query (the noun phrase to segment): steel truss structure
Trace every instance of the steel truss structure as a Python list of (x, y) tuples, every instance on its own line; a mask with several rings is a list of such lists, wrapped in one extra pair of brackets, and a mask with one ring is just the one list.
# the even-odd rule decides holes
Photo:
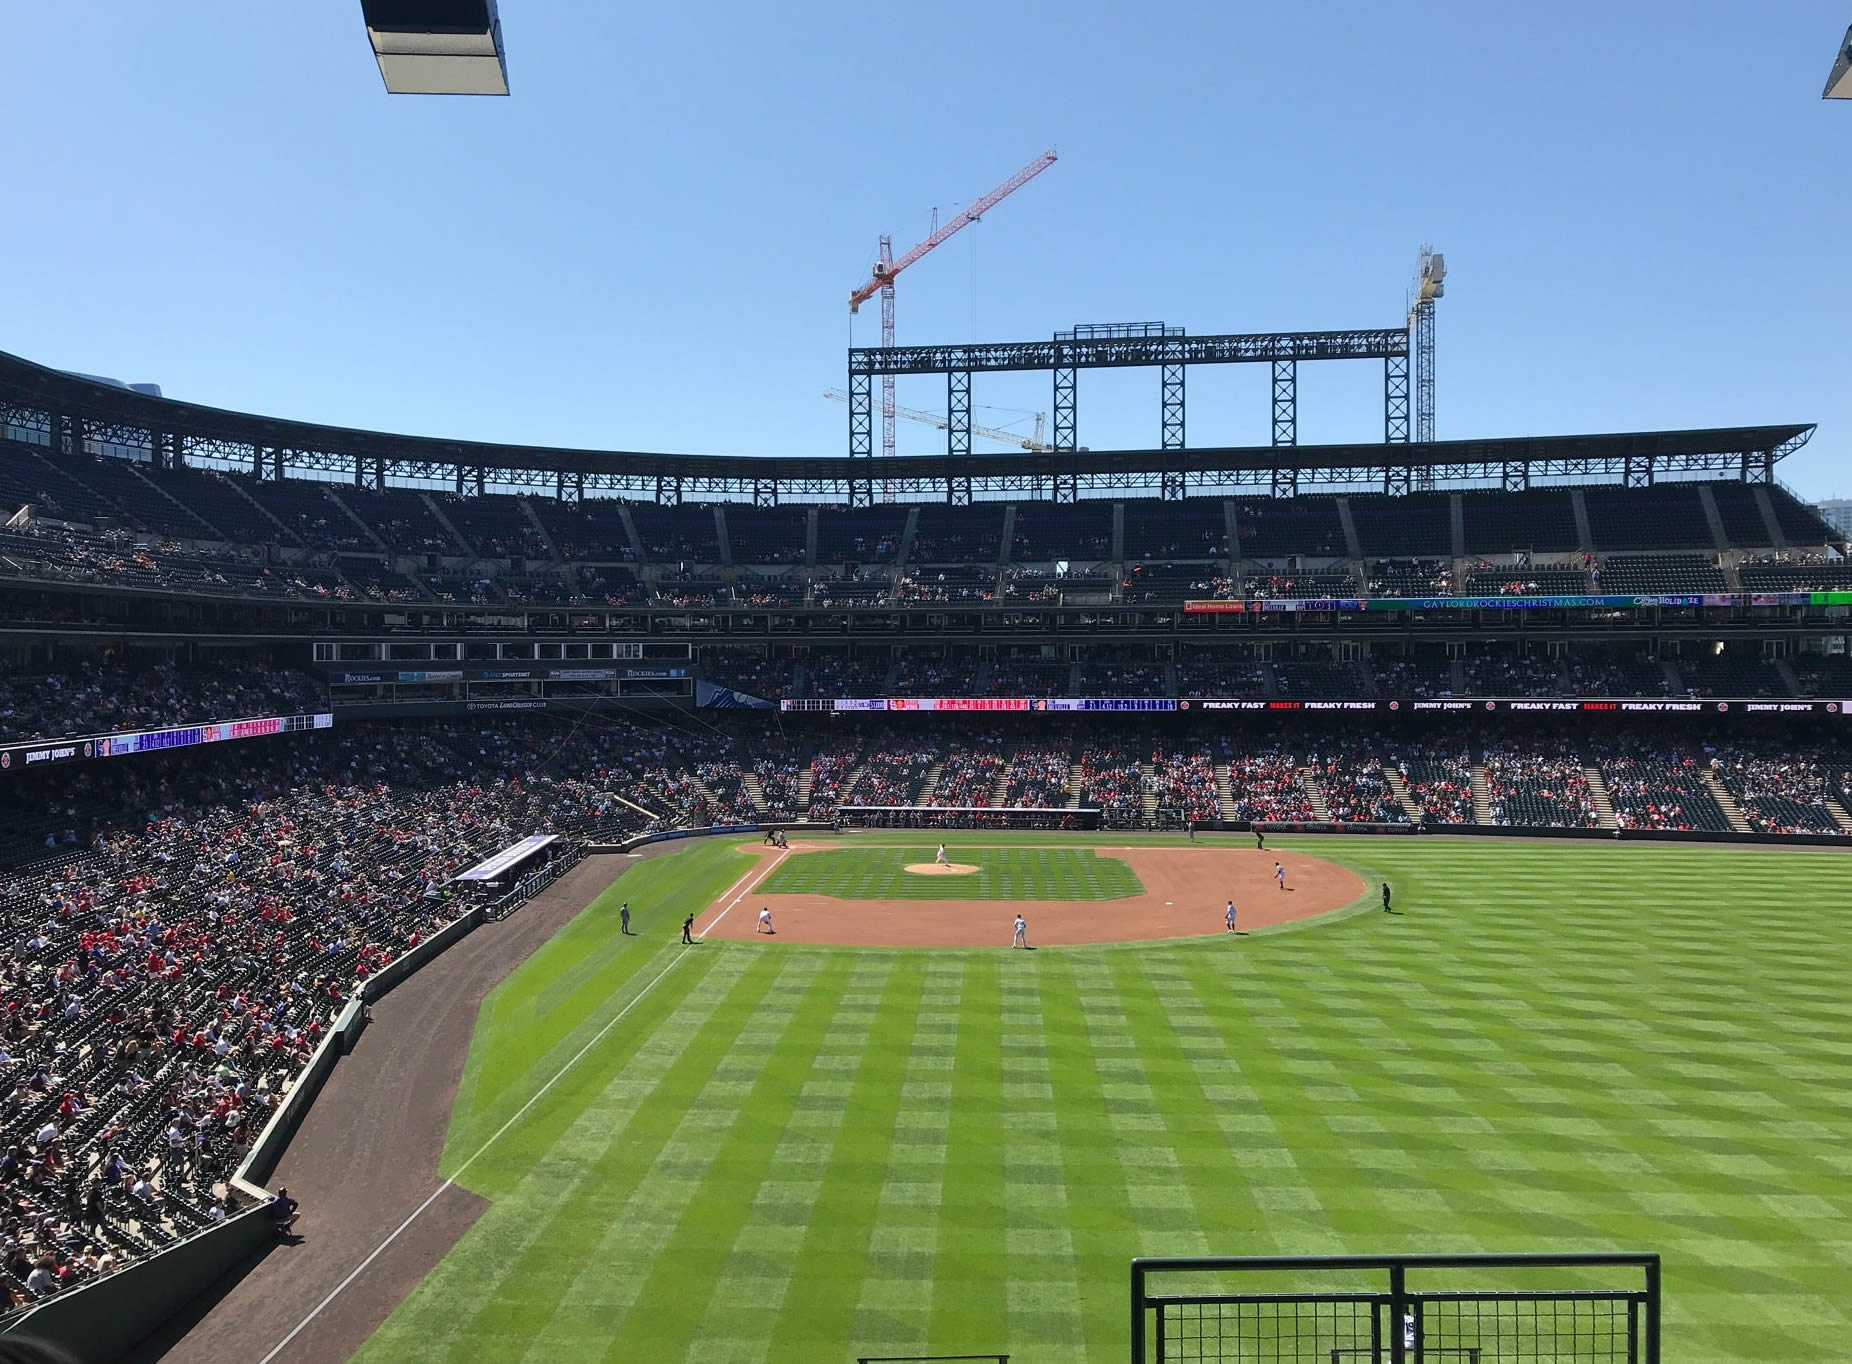
[(1191, 336), (1156, 323), (1073, 328), (1048, 341), (927, 346), (852, 348), (848, 353), (851, 458), (872, 454), (872, 376), (880, 376), (884, 383), (901, 374), (947, 374), (953, 399), (948, 412), (947, 453), (952, 456), (970, 448), (969, 396), (971, 377), (976, 372), (1049, 371), (1053, 381), (1053, 444), (1057, 451), (1078, 450), (1077, 378), (1082, 369), (1147, 367), (1160, 369), (1160, 449), (1185, 449), (1185, 371), (1190, 364), (1271, 363), (1273, 367), (1273, 445), (1296, 444), (1296, 363), (1313, 360), (1381, 360), (1385, 368), (1385, 442), (1409, 442), (1409, 334), (1407, 328), (1317, 332)]
[[(71, 457), (108, 450), (167, 467), (191, 465), (267, 479), (300, 478), (374, 488), (399, 486), (522, 493), (573, 502), (591, 495), (677, 506), (684, 502), (735, 502), (764, 507), (792, 501), (870, 506), (885, 486), (895, 501), (959, 505), (1008, 497), (1059, 502), (1111, 496), (1177, 499), (1241, 492), (1282, 496), (1324, 491), (1407, 493), (1417, 486), (1496, 487), (1512, 492), (1552, 482), (1617, 482), (1634, 487), (1691, 476), (1772, 483), (1777, 463), (1809, 440), (1813, 425), (1412, 443), (1099, 451), (1079, 450), (897, 458), (891, 462), (839, 457), (737, 457), (558, 449), (439, 440), (293, 422), (156, 398), (55, 371), (0, 353), (0, 429), (13, 439)], [(1076, 366), (1143, 363), (1135, 342), (1064, 341)], [(1259, 338), (1159, 338), (1193, 364), (1197, 354), (1247, 348), (1244, 359), (1268, 358)], [(1401, 420), (1407, 419), (1407, 334), (1400, 332), (1330, 334), (1394, 339), (1400, 344)], [(957, 350), (964, 358), (1010, 346), (851, 352), (900, 359), (925, 351)], [(852, 376), (851, 393), (872, 397), (871, 372)], [(1182, 438), (1181, 376), (1174, 394), (1177, 440)]]

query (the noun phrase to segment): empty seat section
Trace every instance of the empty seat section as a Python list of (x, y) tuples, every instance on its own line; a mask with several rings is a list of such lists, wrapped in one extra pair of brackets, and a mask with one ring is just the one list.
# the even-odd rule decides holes
[(1241, 553), (1245, 559), (1276, 559), (1291, 556), (1344, 557), (1347, 550), (1334, 499), (1327, 496), (1263, 500), (1248, 500), (1238, 503), (1237, 519)]
[(1726, 651), (1723, 655), (1678, 660), (1678, 671), (1688, 693), (1693, 695), (1756, 698), (1789, 696), (1790, 692), (1774, 665), (1755, 655), (1738, 656)]
[(208, 470), (186, 469), (169, 471), (144, 469), (143, 474), (196, 514), (211, 528), (230, 540), (248, 543), (265, 543), (280, 539), (276, 526), (260, 513), (234, 483), (250, 483), (249, 477)]
[(536, 499), (534, 506), (560, 554), (568, 561), (603, 563), (634, 560), (634, 554), (618, 503), (613, 499), (587, 498), (574, 505), (550, 499)]
[(1740, 483), (1710, 485), (1728, 543), (1735, 549), (1768, 548), (1772, 542), (1759, 508), (1756, 504), (1753, 489)]
[(308, 547), (321, 550), (373, 551), (377, 548), (371, 537), (331, 500), (323, 484), (302, 480), (291, 480), (254, 482), (249, 489), (254, 499)]
[(1017, 562), (1033, 563), (1066, 560), (1102, 560), (1110, 557), (1112, 546), (1112, 510), (1110, 502), (1098, 502), (1061, 506), (1045, 503), (1017, 504), (1011, 559)]
[(513, 496), (489, 494), (480, 496), (445, 495), (438, 500), (443, 512), (479, 555), (496, 558), (513, 557), (544, 559), (549, 557), (544, 541), (527, 516), (518, 498)]
[(81, 481), (78, 475), (89, 460), (73, 461), (37, 454), (19, 445), (23, 457), (15, 466), (17, 477), (32, 490), (28, 500), (40, 505), (42, 513), (60, 519), (84, 522), (111, 520), (134, 520), (125, 507), (108, 499)]
[(730, 506), (725, 510), (733, 558), (736, 564), (779, 565), (798, 565), (804, 562), (807, 538), (807, 513), (804, 508), (787, 506), (766, 508)]
[(1450, 561), (1445, 559), (1416, 559), (1412, 560), (1378, 560), (1370, 564), (1368, 572), (1368, 590), (1372, 596), (1393, 597), (1426, 597), (1455, 595)]
[(1580, 545), (1572, 501), (1568, 490), (1552, 488), (1513, 493), (1470, 493), (1462, 495), (1465, 547), (1469, 554), (1504, 554), (1526, 551), (1556, 553), (1576, 551)]
[(1595, 488), (1584, 492), (1592, 539), (1599, 550), (1714, 550), (1714, 540), (1694, 485), (1668, 485), (1656, 488), (1628, 490)]
[(1744, 561), (1737, 569), (1744, 590), (1752, 592), (1794, 591), (1827, 591), (1852, 589), (1852, 563), (1842, 559), (1829, 560), (1820, 553), (1801, 552), (1766, 556), (1759, 561)]
[(646, 553), (652, 561), (663, 563), (689, 561), (712, 564), (719, 561), (718, 533), (712, 508), (705, 506), (660, 506), (632, 504), (631, 514)]
[(1452, 556), (1452, 528), (1450, 502), (1446, 495), (1420, 494), (1403, 497), (1353, 496), (1348, 500), (1359, 543), (1365, 555), (1391, 557)]
[(1598, 591), (1611, 594), (1656, 593), (1688, 594), (1697, 593), (1721, 593), (1727, 590), (1727, 583), (1721, 570), (1707, 557), (1698, 555), (1621, 555), (1605, 559), (1598, 568)]
[(338, 490), (339, 498), (395, 552), (407, 554), (457, 554), (462, 552), (417, 492), (400, 489), (382, 491), (343, 487)]
[(155, 534), (191, 539), (219, 539), (224, 538), (184, 504), (156, 491), (128, 460), (116, 457), (102, 456), (73, 462), (67, 467), (83, 484), (110, 504), (126, 510), (134, 521)]
[(1171, 502), (1143, 499), (1124, 503), (1123, 548), (1125, 560), (1168, 559), (1220, 559), (1228, 556), (1226, 519), (1223, 500), (1203, 498)]
[(1464, 595), (1478, 597), (1501, 596), (1563, 596), (1586, 595), (1592, 591), (1590, 574), (1579, 568), (1565, 567), (1541, 568), (1516, 565), (1479, 565), (1473, 567), (1467, 577)]
[(849, 562), (879, 564), (892, 562), (898, 554), (907, 516), (906, 508), (895, 505), (861, 509), (826, 507), (819, 510), (817, 551), (819, 562), (833, 564)]
[(1210, 563), (1184, 564), (1162, 563), (1140, 563), (1130, 565), (1123, 579), (1123, 599), (1128, 602), (1166, 602), (1194, 598), (1226, 597), (1233, 595), (1233, 581), (1219, 573), (1217, 565)]
[(1262, 697), (1269, 693), (1263, 664), (1254, 659), (1250, 651), (1241, 647), (1215, 648), (1190, 646), (1181, 651), (1178, 668), (1178, 694), (1188, 698), (1211, 697)]
[(1817, 512), (1778, 486), (1771, 486), (1766, 489), (1778, 524), (1790, 545), (1798, 547), (1815, 547), (1843, 542), (1845, 537), (1826, 523)]
[(931, 506), (921, 508), (911, 562), (921, 564), (996, 563), (999, 556), (1004, 511), (1001, 505), (981, 504), (969, 507)]

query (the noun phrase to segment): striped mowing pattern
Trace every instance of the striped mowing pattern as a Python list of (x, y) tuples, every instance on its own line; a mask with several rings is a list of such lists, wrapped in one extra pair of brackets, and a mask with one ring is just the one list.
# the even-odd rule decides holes
[[(494, 1205), (363, 1350), (365, 1360), (831, 1360), (870, 1354), (1007, 1350), (1020, 1360), (1124, 1359), (1126, 1262), (1135, 1254), (1657, 1249), (1666, 1256), (1667, 1360), (1774, 1360), (1841, 1357), (1852, 1334), (1852, 1011), (1845, 1002), (1852, 858), (1756, 850), (1389, 840), (1302, 845), (1394, 883), (1400, 915), (1371, 913), (1282, 933), (1136, 948), (950, 952), (837, 950), (717, 942), (689, 951), (663, 982), (464, 1179)], [(461, 1134), (490, 1132), (674, 953), (665, 923), (628, 942), (580, 928), (603, 902), (488, 1001), (454, 1122)], [(711, 846), (643, 865), (618, 884), (636, 904), (656, 879), (687, 896), (738, 874)], [(586, 983), (536, 1016), (550, 981)]]
[(1145, 890), (1128, 863), (1116, 858), (1097, 856), (1091, 849), (1076, 847), (1023, 847), (961, 846), (947, 848), (951, 862), (978, 866), (978, 872), (955, 875), (925, 875), (906, 872), (905, 866), (933, 860), (934, 847), (870, 847), (790, 855), (759, 888), (769, 893), (825, 895), (846, 899), (1096, 900), (1138, 896)]

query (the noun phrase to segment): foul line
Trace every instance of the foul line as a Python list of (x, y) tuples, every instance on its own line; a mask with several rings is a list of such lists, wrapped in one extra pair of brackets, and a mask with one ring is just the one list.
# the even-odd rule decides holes
[[(498, 1129), (389, 1234), (354, 1270), (330, 1291), (258, 1364), (270, 1364), (440, 1197), (455, 1185), (458, 1179), (533, 1108), (535, 1104), (604, 1039), (687, 955), (686, 948), (676, 953), (662, 970), (526, 1101), (520, 1109)], [(708, 932), (789, 854), (785, 849), (768, 865), (754, 868), (728, 889), (738, 892), (708, 927)]]
[(752, 882), (739, 892), (704, 929), (699, 930), (699, 936), (703, 939), (711, 933), (734, 907), (775, 869), (789, 854), (789, 849), (782, 849), (772, 860), (770, 864), (754, 870), (734, 884), (738, 886), (750, 878)]

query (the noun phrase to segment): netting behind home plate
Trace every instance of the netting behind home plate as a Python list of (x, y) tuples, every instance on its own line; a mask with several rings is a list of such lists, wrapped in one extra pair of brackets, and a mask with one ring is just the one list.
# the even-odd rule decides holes
[(1137, 1364), (1517, 1364), (1659, 1364), (1659, 1262), (1655, 1254), (1553, 1256), (1443, 1256), (1134, 1260), (1132, 1268), (1132, 1360)]

